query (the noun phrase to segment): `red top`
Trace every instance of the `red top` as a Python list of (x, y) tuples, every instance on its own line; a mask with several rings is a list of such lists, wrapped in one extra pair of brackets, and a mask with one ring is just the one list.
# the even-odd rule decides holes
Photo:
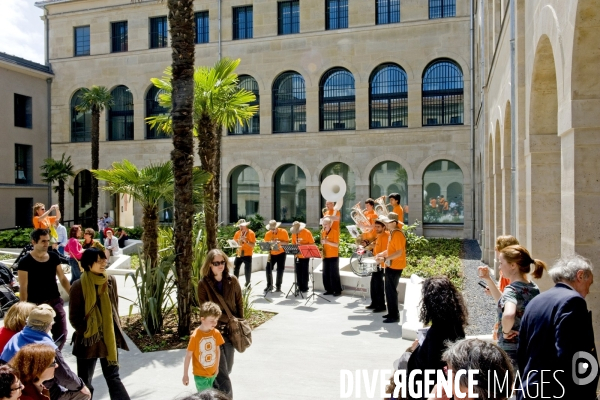
[(77, 260), (81, 260), (82, 255), (83, 253), (83, 249), (79, 241), (75, 238), (70, 238), (67, 244), (64, 249), (65, 253), (71, 257), (75, 257)]
[(1, 353), (5, 346), (8, 342), (17, 332), (12, 331), (5, 327), (1, 327), (0, 330), (0, 351)]

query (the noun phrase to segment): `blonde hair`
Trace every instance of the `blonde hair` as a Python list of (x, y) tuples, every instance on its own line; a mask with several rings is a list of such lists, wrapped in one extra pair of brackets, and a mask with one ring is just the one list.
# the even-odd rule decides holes
[(534, 278), (538, 279), (542, 277), (543, 271), (547, 269), (546, 263), (537, 259), (533, 259), (527, 249), (519, 245), (512, 245), (504, 248), (500, 251), (504, 259), (509, 263), (516, 263), (521, 274), (525, 274), (530, 273), (531, 267), (531, 264), (534, 264), (534, 269), (531, 274)]
[(42, 203), (36, 203), (33, 207), (33, 211), (34, 217), (39, 215), (38, 214), (37, 212), (40, 208), (44, 207), (45, 209), (45, 205)]
[(8, 329), (14, 332), (20, 332), (26, 326), (26, 322), (28, 317), (31, 312), (36, 306), (35, 304), (23, 301), (21, 301), (11, 306), (7, 312), (4, 318), (4, 326)]
[(495, 250), (500, 251), (506, 247), (520, 244), (519, 242), (514, 236), (510, 235), (503, 235), (497, 237), (496, 242)]
[(203, 265), (201, 269), (201, 277), (206, 278), (214, 279), (214, 275), (211, 268), (213, 260), (217, 256), (221, 256), (226, 263), (223, 273), (223, 278), (227, 278), (229, 275), (229, 270), (231, 267), (228, 256), (220, 249), (212, 249), (207, 253), (206, 258)]
[(202, 304), (199, 308), (199, 317), (202, 318), (210, 317), (214, 317), (218, 319), (221, 316), (222, 312), (220, 308), (220, 306), (213, 302), (207, 301)]

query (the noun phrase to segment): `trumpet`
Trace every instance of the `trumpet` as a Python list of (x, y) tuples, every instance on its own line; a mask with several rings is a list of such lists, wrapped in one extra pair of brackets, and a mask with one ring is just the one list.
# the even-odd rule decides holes
[(388, 210), (388, 206), (392, 206), (391, 205), (390, 203), (385, 204), (386, 197), (385, 195), (380, 197), (375, 200), (375, 205), (374, 209), (377, 214), (379, 217), (383, 216), (387, 217), (390, 211)]
[(369, 219), (365, 216), (363, 211), (360, 206), (360, 202), (351, 208), (350, 215), (351, 217), (356, 224), (363, 233), (371, 231), (370, 223)]

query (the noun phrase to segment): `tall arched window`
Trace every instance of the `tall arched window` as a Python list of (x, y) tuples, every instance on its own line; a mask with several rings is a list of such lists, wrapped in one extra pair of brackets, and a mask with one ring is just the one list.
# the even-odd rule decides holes
[[(155, 86), (152, 86), (148, 91), (146, 97), (146, 118), (163, 114), (169, 113), (169, 108), (163, 107), (159, 104), (159, 95), (163, 92)], [(170, 136), (156, 127), (152, 127), (148, 124), (146, 124), (146, 139), (160, 139), (169, 137)]]
[(449, 125), (462, 125), (464, 112), (463, 107), (463, 76), (459, 66), (451, 60), (440, 60), (434, 62), (427, 67), (423, 75), (422, 90), (422, 126)]
[(456, 14), (456, 0), (429, 0), (429, 18), (432, 19), (450, 17), (454, 17)]
[(424, 190), (423, 203), (423, 224), (464, 224), (464, 211), (463, 172), (457, 164), (451, 161), (445, 160), (439, 160), (430, 164), (425, 171), (423, 175), (423, 186)]
[(408, 117), (407, 82), (406, 72), (400, 67), (394, 64), (383, 64), (376, 68), (372, 73), (369, 82), (369, 99), (370, 129), (394, 127), (407, 127)]
[(273, 133), (302, 132), (306, 132), (306, 95), (304, 78), (296, 72), (290, 71), (282, 74), (275, 80), (272, 91), (273, 99)]
[(87, 142), (91, 141), (91, 111), (85, 112), (76, 111), (76, 107), (81, 104), (81, 97), (83, 94), (83, 90), (79, 89), (72, 97), (71, 102), (71, 142)]
[(321, 79), (319, 88), (320, 110), (320, 117), (319, 122), (321, 131), (355, 129), (355, 88), (353, 75), (348, 71), (342, 68), (334, 68), (325, 73)]
[(251, 166), (243, 165), (234, 169), (230, 177), (230, 222), (237, 222), (240, 217), (245, 219), (258, 213), (259, 209), (259, 178), (257, 173)]
[[(235, 127), (231, 130), (229, 132), (230, 135), (248, 134), (260, 134), (260, 111), (257, 111), (249, 121), (243, 126), (238, 122)], [(255, 79), (251, 76), (247, 75), (239, 76), (239, 87), (251, 92), (256, 96), (256, 100), (248, 104), (251, 106), (259, 106), (260, 102), (259, 99), (259, 89), (258, 84)]]
[[(327, 177), (331, 175), (338, 175), (342, 177), (346, 183), (347, 188), (343, 200), (343, 206), (341, 210), (341, 214), (342, 222), (352, 223), (353, 221), (350, 215), (351, 208), (359, 201), (365, 199), (356, 199), (356, 195), (355, 176), (354, 171), (351, 170), (347, 164), (339, 162), (327, 165), (323, 170), (320, 177), (321, 182)], [(321, 197), (321, 208), (325, 207), (325, 199)]]
[[(404, 219), (408, 216), (408, 207), (406, 207), (408, 203), (408, 178), (406, 170), (397, 162), (389, 161), (385, 161), (378, 164), (371, 170), (370, 177), (370, 197), (375, 199), (383, 195), (388, 195), (391, 193), (398, 193), (401, 197), (400, 204), (403, 208), (405, 214)], [(386, 203), (390, 202), (386, 197)]]
[(108, 111), (108, 140), (114, 141), (119, 140), (133, 140), (134, 136), (134, 124), (133, 97), (129, 89), (123, 85), (115, 87), (111, 93), (113, 98), (114, 104)]
[(275, 207), (274, 212), (274, 216), (276, 220), (281, 222), (306, 221), (306, 179), (305, 174), (301, 168), (293, 164), (286, 164), (278, 169), (275, 174), (274, 183), (274, 188), (275, 192), (274, 201)]
[(91, 226), (93, 223), (91, 212), (91, 192), (92, 176), (89, 170), (81, 170), (76, 176), (74, 182), (74, 219), (76, 224), (82, 224), (85, 226)]

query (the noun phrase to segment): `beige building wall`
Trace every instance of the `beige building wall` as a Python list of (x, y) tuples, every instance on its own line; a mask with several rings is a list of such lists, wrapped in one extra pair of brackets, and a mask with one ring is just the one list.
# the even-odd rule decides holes
[[(479, 154), (485, 159), (484, 184), (484, 221), (482, 249), (485, 261), (493, 260), (494, 237), (499, 234), (513, 234), (530, 250), (533, 257), (552, 264), (558, 257), (576, 253), (588, 258), (596, 265), (600, 265), (597, 249), (600, 242), (598, 223), (600, 195), (597, 183), (600, 179), (600, 116), (597, 111), (600, 105), (600, 79), (595, 69), (600, 62), (599, 40), (600, 0), (563, 1), (557, 0), (516, 1), (515, 70), (515, 104), (511, 105), (510, 12), (500, 18), (500, 24), (490, 25), (494, 11), (491, 1), (482, 0), (477, 20), (486, 24), (478, 27), (478, 43), (491, 43), (478, 61), (484, 66), (476, 79), (478, 87), (483, 87), (483, 105), (477, 125)], [(586, 299), (589, 309), (596, 310), (600, 307), (600, 291), (593, 285)], [(511, 180), (506, 177), (513, 156), (515, 164), (515, 208), (510, 207)], [(515, 121), (515, 153), (511, 152), (511, 119)], [(546, 277), (537, 282), (543, 290), (552, 287), (552, 282)], [(497, 42), (489, 39), (493, 26), (499, 26)], [(593, 317), (596, 338), (600, 333), (598, 317)], [(506, 219), (514, 215), (513, 226)]]
[[(375, 25), (374, 2), (349, 1), (349, 29), (325, 31), (324, 0), (304, 0), (300, 2), (300, 34), (277, 36), (277, 2), (273, 0), (222, 1), (221, 41), (219, 46), (218, 2), (195, 1), (195, 11), (209, 11), (210, 25), (210, 43), (196, 45), (196, 65), (212, 65), (221, 56), (242, 59), (238, 73), (251, 75), (258, 82), (260, 99), (260, 135), (225, 136), (223, 141), (221, 218), (229, 223), (229, 176), (236, 167), (247, 164), (258, 172), (260, 187), (260, 214), (269, 219), (274, 216), (273, 193), (273, 177), (279, 167), (291, 163), (301, 167), (306, 176), (307, 206), (307, 223), (316, 227), (320, 214), (320, 173), (331, 162), (345, 162), (355, 174), (357, 199), (369, 197), (369, 175), (376, 164), (383, 161), (396, 161), (408, 171), (409, 221), (422, 220), (422, 175), (429, 164), (440, 159), (452, 160), (463, 170), (465, 225), (431, 229), (424, 233), (434, 236), (471, 237), (474, 217), (471, 213), (470, 129), (469, 29), (468, 0), (457, 0), (457, 17), (428, 20), (428, 2), (402, 2), (400, 24)], [(81, 87), (101, 85), (111, 88), (124, 84), (132, 91), (134, 106), (134, 141), (107, 142), (106, 112), (102, 114), (100, 124), (101, 147), (100, 168), (108, 168), (112, 162), (126, 158), (140, 167), (169, 158), (172, 145), (169, 139), (146, 140), (144, 122), (145, 96), (151, 85), (150, 78), (160, 76), (171, 60), (171, 48), (149, 49), (148, 28), (150, 17), (168, 14), (165, 3), (133, 3), (123, 0), (100, 1), (89, 0), (48, 5), (50, 33), (50, 58), (56, 77), (52, 90), (52, 140), (54, 153), (67, 152), (78, 170), (90, 168), (89, 143), (70, 143), (70, 103), (72, 95)], [(429, 63), (440, 58), (452, 59), (462, 69), (464, 84), (464, 125), (423, 127), (421, 123), (421, 89), (423, 72)], [(369, 129), (369, 76), (377, 66), (386, 62), (396, 63), (406, 71), (408, 83), (408, 128)], [(334, 67), (344, 67), (354, 75), (356, 98), (356, 130), (319, 132), (319, 82), (324, 73)], [(297, 71), (305, 80), (307, 117), (305, 133), (272, 134), (272, 85), (277, 76), (286, 71)], [(251, 4), (254, 12), (254, 39), (232, 40), (232, 6)], [(109, 53), (110, 22), (127, 20), (129, 27), (129, 50), (123, 53)], [(73, 27), (91, 25), (91, 56), (73, 57)], [(110, 207), (109, 196), (101, 194), (100, 209)], [(67, 216), (72, 217), (73, 205), (67, 203)], [(140, 224), (138, 209), (135, 225)]]
[[(0, 60), (0, 113), (2, 144), (0, 148), (0, 158), (2, 165), (0, 169), (0, 196), (3, 202), (0, 212), (0, 229), (14, 227), (17, 222), (16, 211), (18, 202), (28, 204), (30, 198), (33, 204), (39, 202), (48, 203), (48, 186), (41, 181), (40, 167), (48, 156), (48, 85), (46, 80), (52, 78), (51, 74), (42, 72), (19, 64), (2, 56)], [(15, 184), (15, 144), (31, 146), (31, 184)], [(32, 101), (32, 128), (15, 127), (15, 102), (14, 93), (30, 97)]]

